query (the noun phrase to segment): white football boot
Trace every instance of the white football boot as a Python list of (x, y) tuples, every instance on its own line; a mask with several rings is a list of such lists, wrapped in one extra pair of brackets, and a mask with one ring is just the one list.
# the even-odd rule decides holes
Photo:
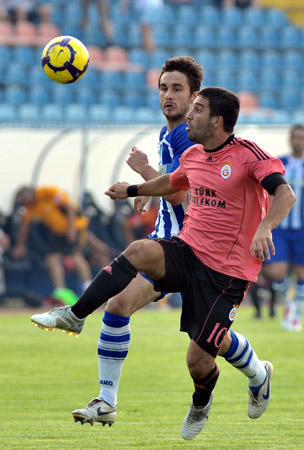
[(36, 314), (31, 317), (31, 321), (37, 326), (44, 329), (53, 331), (55, 328), (60, 329), (70, 335), (78, 336), (82, 330), (85, 320), (77, 318), (71, 310), (71, 306), (64, 306), (62, 307), (58, 307), (51, 311), (41, 314)]
[(99, 398), (94, 398), (88, 403), (86, 407), (82, 409), (75, 410), (71, 413), (74, 419), (74, 422), (80, 421), (82, 425), (85, 423), (90, 423), (92, 427), (95, 421), (103, 424), (103, 426), (106, 424), (112, 425), (115, 421), (117, 414), (117, 408), (112, 406), (103, 400)]
[(183, 439), (188, 440), (192, 440), (201, 432), (205, 425), (208, 419), (209, 415), (210, 408), (213, 400), (213, 391), (211, 396), (206, 406), (201, 407), (199, 406), (195, 406), (192, 401), (189, 411), (183, 422), (181, 430), (181, 435)]
[(253, 392), (249, 386), (248, 389), (248, 396), (249, 394), (248, 403), (248, 416), (253, 419), (257, 419), (264, 413), (268, 406), (270, 401), (270, 393), (271, 381), (274, 369), (271, 363), (266, 361), (261, 361), (264, 363), (266, 371), (266, 377), (264, 382), (261, 386), (258, 392)]

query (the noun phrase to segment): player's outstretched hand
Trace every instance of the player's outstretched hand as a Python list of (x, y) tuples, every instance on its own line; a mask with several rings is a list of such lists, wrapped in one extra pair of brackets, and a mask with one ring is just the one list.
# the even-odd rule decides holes
[(136, 172), (140, 174), (145, 166), (149, 165), (148, 158), (146, 154), (135, 146), (133, 146), (126, 161), (129, 166)]
[(105, 195), (109, 196), (112, 200), (120, 199), (124, 199), (128, 198), (127, 191), (128, 186), (130, 186), (130, 184), (126, 182), (118, 182), (110, 187), (106, 192), (105, 190)]
[(254, 236), (250, 250), (252, 256), (255, 256), (262, 261), (265, 261), (265, 258), (269, 260), (270, 258), (270, 250), (272, 255), (276, 254), (275, 253), (275, 248), (273, 243), (271, 230), (263, 228), (264, 227), (259, 226)]

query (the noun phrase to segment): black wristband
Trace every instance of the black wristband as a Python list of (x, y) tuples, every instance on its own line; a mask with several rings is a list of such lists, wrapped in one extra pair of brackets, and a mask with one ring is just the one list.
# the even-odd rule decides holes
[(140, 194), (138, 194), (137, 186), (139, 185), (129, 185), (127, 189), (127, 193), (128, 197), (136, 197)]

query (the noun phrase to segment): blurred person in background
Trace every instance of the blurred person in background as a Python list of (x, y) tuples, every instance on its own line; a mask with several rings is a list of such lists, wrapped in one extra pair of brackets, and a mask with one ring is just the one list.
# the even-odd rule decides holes
[[(282, 323), (283, 328), (292, 331), (300, 331), (302, 328), (302, 314), (304, 306), (304, 125), (294, 125), (290, 131), (290, 141), (291, 154), (280, 158), (285, 166), (286, 170), (285, 178), (292, 187), (296, 195), (296, 202), (289, 214), (284, 220), (273, 232), (273, 238), (276, 248), (276, 253), (272, 258), (270, 263), (265, 265), (265, 271), (269, 278), (274, 281), (272, 284), (274, 290), (282, 297), (285, 302), (284, 313)], [(291, 290), (291, 277), (294, 282), (294, 286)], [(291, 296), (292, 291), (294, 294), (294, 302)]]
[(128, 8), (132, 8), (137, 16), (138, 16), (137, 21), (140, 24), (142, 36), (143, 48), (149, 53), (153, 53), (155, 49), (155, 41), (153, 35), (153, 25), (155, 22), (155, 17), (157, 17), (157, 13), (161, 10), (163, 4), (163, 0), (121, 0), (120, 7), (121, 14), (124, 14)]
[(82, 282), (82, 287), (84, 291), (89, 285), (92, 278), (90, 266), (83, 255), (83, 248), (87, 238), (88, 219), (81, 213), (80, 208), (68, 195), (67, 193), (57, 187), (50, 186), (33, 188), (34, 187), (24, 186), (17, 192), (16, 199), (17, 203), (25, 208), (23, 216), (21, 220), (17, 241), (11, 252), (13, 258), (17, 259), (24, 258), (27, 252), (26, 244), (32, 221), (37, 221), (40, 223), (41, 239), (43, 243), (41, 250), (44, 255), (47, 267), (54, 289), (52, 296), (62, 301), (67, 304), (74, 304), (78, 296), (72, 290), (66, 289), (65, 282), (64, 256), (67, 255), (71, 257), (74, 267)]
[(85, 29), (88, 25), (87, 21), (88, 17), (88, 10), (91, 3), (96, 4), (98, 8), (100, 19), (100, 24), (109, 45), (113, 39), (113, 25), (109, 17), (109, 7), (108, 0), (82, 0), (82, 28)]
[(36, 23), (51, 23), (52, 8), (50, 4), (43, 0), (0, 0), (0, 7), (1, 15), (3, 19), (8, 20), (14, 24), (19, 21), (28, 21)]

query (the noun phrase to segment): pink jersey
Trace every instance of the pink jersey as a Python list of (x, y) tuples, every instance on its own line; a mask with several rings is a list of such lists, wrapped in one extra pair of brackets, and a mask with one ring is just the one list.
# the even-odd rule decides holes
[(260, 149), (254, 142), (232, 137), (224, 147), (212, 152), (205, 151), (202, 145), (196, 144), (184, 152), (180, 159), (180, 167), (170, 175), (170, 182), (176, 188), (186, 190), (191, 188), (190, 203), (186, 213), (183, 228), (179, 235), (182, 240), (189, 244), (198, 258), (209, 267), (221, 273), (250, 281), (256, 281), (262, 264), (259, 259), (250, 255), (250, 248), (255, 232), (261, 220), (267, 212), (268, 202), (268, 195), (260, 183), (264, 178), (273, 173), (285, 174), (285, 170), (281, 161)]

